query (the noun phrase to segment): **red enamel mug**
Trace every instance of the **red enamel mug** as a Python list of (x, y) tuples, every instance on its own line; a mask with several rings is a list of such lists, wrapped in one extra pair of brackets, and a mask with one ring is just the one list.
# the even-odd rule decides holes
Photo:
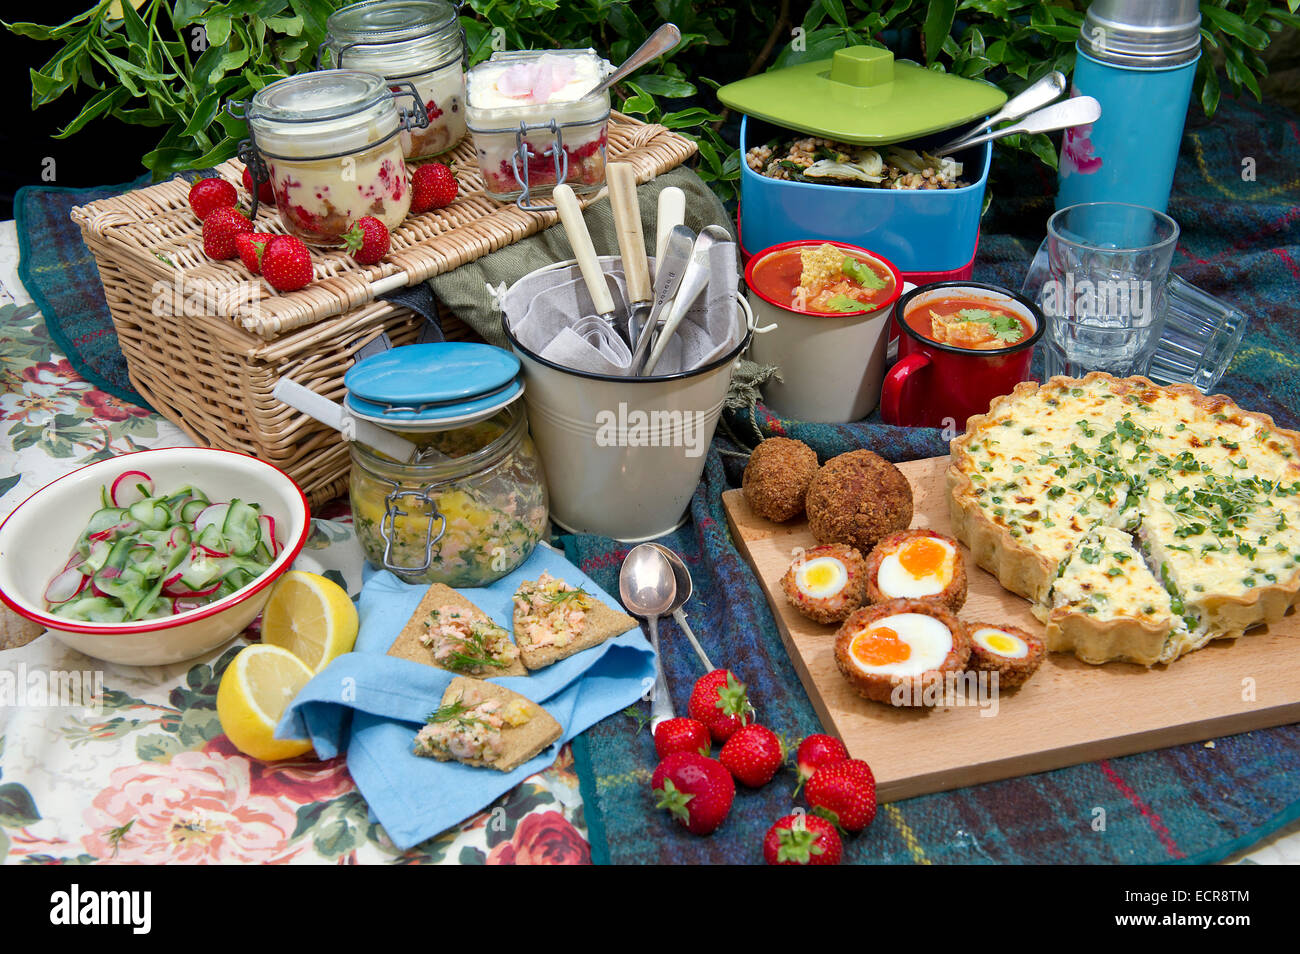
[[(1013, 390), (1016, 384), (1028, 380), (1033, 348), (1044, 332), (1044, 321), (1038, 308), (1022, 296), (1007, 289), (979, 282), (953, 281), (925, 285), (906, 292), (897, 303), (895, 312), (900, 330), (897, 362), (885, 375), (882, 388), (881, 417), (886, 424), (963, 429), (969, 416), (986, 412), (992, 400)], [(952, 298), (985, 302), (1020, 316), (1032, 327), (1032, 333), (1020, 341), (1002, 348), (987, 350), (968, 349), (930, 339), (917, 330), (907, 318), (915, 312)]]

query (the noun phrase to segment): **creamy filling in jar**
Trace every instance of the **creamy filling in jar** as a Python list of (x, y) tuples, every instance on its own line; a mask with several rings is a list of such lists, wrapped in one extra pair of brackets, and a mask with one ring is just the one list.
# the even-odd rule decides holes
[(472, 68), (467, 78), (467, 114), (488, 194), (506, 200), (521, 195), (526, 184), (529, 191), (543, 191), (564, 180), (579, 192), (593, 192), (603, 184), (608, 138), (609, 95), (590, 92), (608, 74), (609, 64), (590, 50), (565, 50), (554, 52), (517, 52), (498, 54)]
[(327, 20), (327, 36), (321, 55), (337, 66), (368, 71), (392, 80), (412, 83), (428, 115), (428, 126), (401, 133), (403, 154), (408, 160), (434, 156), (453, 148), (466, 136), (464, 64), (466, 57), (464, 37), (455, 8), (443, 0), (364, 0), (336, 11)]
[(327, 70), (293, 76), (264, 88), (254, 98), (247, 111), (250, 132), (267, 168), (285, 229), (311, 245), (338, 246), (349, 226), (362, 216), (372, 215), (392, 230), (401, 224), (410, 209), (410, 187), (399, 135), (411, 121), (382, 77), (355, 70)]

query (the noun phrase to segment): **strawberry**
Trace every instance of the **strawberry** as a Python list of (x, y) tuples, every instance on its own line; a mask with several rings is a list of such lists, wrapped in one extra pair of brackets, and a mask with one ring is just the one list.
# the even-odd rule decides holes
[(797, 796), (801, 788), (818, 768), (850, 759), (845, 746), (840, 740), (826, 734), (818, 733), (806, 737), (800, 745), (796, 754), (797, 775), (798, 779), (794, 794)]
[(851, 834), (861, 831), (871, 823), (876, 813), (875, 779), (866, 763), (859, 760), (848, 760), (817, 769), (807, 783), (805, 795), (814, 812)]
[(273, 233), (239, 232), (235, 237), (237, 251), (244, 265), (254, 274), (260, 274), (261, 266), (261, 258), (268, 243), (277, 236)]
[(210, 214), (217, 209), (234, 207), (238, 199), (238, 195), (233, 185), (221, 178), (206, 178), (198, 181), (190, 189), (188, 198), (192, 210), (201, 221), (205, 221)]
[(283, 292), (293, 291), (304, 287), (312, 281), (313, 273), (310, 254), (305, 244), (298, 237), (279, 235), (267, 243), (261, 258), (262, 275), (275, 290)]
[(751, 788), (759, 788), (769, 782), (784, 762), (785, 754), (781, 741), (770, 728), (752, 723), (737, 729), (724, 744), (719, 754), (719, 759), (737, 781)]
[(799, 813), (784, 816), (770, 827), (764, 839), (764, 856), (767, 863), (774, 865), (839, 865), (842, 855), (842, 842), (836, 829), (829, 821), (818, 816)]
[(656, 752), (661, 760), (673, 752), (684, 752), (689, 751), (708, 756), (711, 745), (711, 736), (706, 726), (694, 719), (679, 717), (665, 720), (654, 729), (654, 741)]
[(390, 245), (390, 232), (383, 222), (372, 216), (363, 216), (355, 222), (343, 236), (344, 242), (348, 251), (359, 264), (370, 265), (378, 263), (388, 252)]
[(458, 194), (458, 184), (451, 170), (445, 164), (435, 162), (417, 167), (411, 178), (412, 194), (410, 213), (417, 214), (444, 207), (451, 204)]
[(745, 684), (739, 681), (729, 670), (715, 669), (695, 682), (689, 702), (690, 716), (707, 725), (714, 740), (723, 743), (738, 729), (752, 721), (754, 710), (747, 697)]
[(234, 258), (237, 254), (236, 235), (242, 232), (251, 232), (255, 229), (252, 224), (237, 208), (227, 207), (212, 210), (203, 221), (202, 232), (204, 253), (213, 260), (222, 260)]
[(706, 835), (717, 829), (726, 818), (734, 801), (735, 787), (732, 777), (718, 761), (694, 752), (674, 752), (665, 757), (656, 768), (652, 777), (652, 788), (657, 798), (656, 807), (666, 809), (693, 834)]
[[(258, 202), (273, 206), (277, 204), (270, 180), (260, 183), (258, 190)], [(250, 203), (253, 190), (253, 176), (250, 168), (246, 166), (241, 176), (244, 188), (249, 195)]]

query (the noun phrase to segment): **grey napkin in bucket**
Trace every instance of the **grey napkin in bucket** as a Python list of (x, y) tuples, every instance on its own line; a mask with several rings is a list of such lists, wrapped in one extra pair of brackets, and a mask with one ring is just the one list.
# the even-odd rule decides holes
[[(486, 341), (501, 347), (509, 347), (501, 328), (501, 314), (485, 287), (510, 286), (527, 274), (555, 262), (573, 259), (574, 255), (562, 227), (556, 225), (429, 280), (429, 284), (437, 298)], [(715, 224), (725, 227), (734, 235), (734, 220), (706, 184), (691, 170), (679, 166), (638, 187), (637, 191), (647, 250), (653, 255), (659, 191), (668, 186), (680, 187), (686, 194), (685, 224), (697, 232), (706, 225)], [(610, 203), (603, 198), (584, 209), (584, 217), (598, 255), (618, 255), (618, 247)]]
[[(588, 320), (594, 318), (595, 308), (577, 265), (537, 272), (520, 279), (502, 298), (502, 308), (511, 330), (525, 348), (555, 363), (584, 372), (627, 375), (631, 353), (612, 331), (605, 335)], [(711, 248), (709, 285), (690, 308), (665, 349), (654, 375), (669, 375), (700, 368), (717, 359), (739, 344), (745, 332), (737, 317), (738, 257), (735, 243), (721, 243)], [(625, 315), (627, 309), (625, 280), (617, 259), (606, 256), (600, 260), (614, 298), (616, 315)]]

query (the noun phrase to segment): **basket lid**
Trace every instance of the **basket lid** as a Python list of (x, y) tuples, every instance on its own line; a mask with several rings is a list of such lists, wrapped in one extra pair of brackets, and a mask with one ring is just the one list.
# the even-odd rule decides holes
[(520, 360), (512, 353), (487, 344), (467, 342), (439, 342), (401, 346), (363, 359), (346, 372), (343, 380), (348, 393), (344, 403), (353, 416), (397, 430), (427, 429), (432, 426), (466, 423), (487, 417), (513, 402), (523, 391)]
[(909, 62), (895, 61), (892, 51), (876, 47), (856, 46), (837, 50), (829, 60), (813, 61), (748, 77), (719, 88), (717, 96), (725, 106), (781, 126), (842, 142), (867, 145), (901, 142), (988, 116), (1006, 101), (1006, 94), (991, 84), (931, 70)]

